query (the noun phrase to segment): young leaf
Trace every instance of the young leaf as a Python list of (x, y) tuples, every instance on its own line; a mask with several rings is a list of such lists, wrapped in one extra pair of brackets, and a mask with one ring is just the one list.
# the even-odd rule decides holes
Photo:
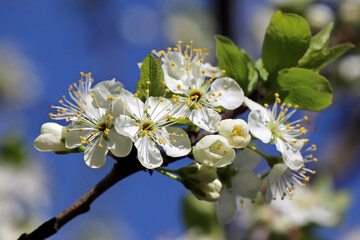
[(270, 74), (274, 74), (281, 69), (296, 66), (298, 61), (305, 53), (309, 46), (311, 38), (311, 32), (308, 23), (301, 17), (294, 14), (282, 13), (279, 11), (272, 16), (271, 21), (266, 31), (265, 37), (262, 50), (262, 60), (265, 68)]
[(218, 67), (226, 72), (225, 76), (233, 78), (241, 87), (247, 93), (248, 77), (248, 68), (246, 58), (242, 51), (229, 39), (223, 36), (217, 35), (215, 37), (217, 45), (217, 50), (216, 52), (218, 60)]
[(244, 55), (247, 63), (248, 73), (248, 82), (246, 91), (247, 93), (251, 93), (252, 91), (256, 86), (258, 82), (258, 79), (259, 75), (256, 69), (255, 63), (251, 56), (244, 50), (242, 48), (241, 51)]
[(327, 48), (331, 32), (333, 28), (333, 23), (330, 23), (313, 37), (311, 40), (310, 45), (304, 57), (308, 54), (315, 51), (319, 51), (324, 49)]
[[(163, 96), (164, 92), (165, 92), (165, 88), (162, 84), (163, 80), (164, 80), (164, 76), (161, 65), (161, 59), (158, 59), (152, 55), (147, 55), (143, 61), (140, 68), (141, 74), (136, 86), (136, 91), (138, 94), (140, 99), (143, 101), (146, 99), (147, 93), (146, 95), (146, 91), (149, 87), (149, 91), (150, 96)], [(145, 83), (150, 81), (150, 84)]]
[(332, 48), (327, 48), (329, 40), (330, 35), (333, 27), (333, 23), (330, 23), (316, 35), (312, 39), (309, 47), (307, 51), (303, 57), (298, 61), (298, 66), (302, 68), (307, 68), (317, 72), (318, 71), (350, 49), (355, 46), (349, 43), (336, 46)]
[(267, 70), (264, 68), (263, 63), (261, 58), (259, 59), (255, 62), (255, 67), (259, 74), (259, 75), (263, 81), (267, 81), (269, 73), (268, 74)]
[(294, 105), (299, 105), (299, 108), (314, 111), (319, 111), (329, 106), (332, 102), (332, 89), (327, 79), (317, 74), (312, 71), (307, 69), (297, 68), (291, 68), (289, 69), (285, 69), (279, 72), (277, 79), (281, 91), (287, 91), (290, 93), (285, 97), (284, 102), (293, 104)]
[(318, 71), (350, 49), (354, 47), (354, 45), (349, 43), (345, 43), (345, 44), (338, 45), (332, 48), (328, 48), (324, 49), (321, 51), (312, 52), (308, 54), (307, 54), (301, 59), (300, 60), (298, 66), (302, 68), (305, 68), (310, 69), (316, 72)]

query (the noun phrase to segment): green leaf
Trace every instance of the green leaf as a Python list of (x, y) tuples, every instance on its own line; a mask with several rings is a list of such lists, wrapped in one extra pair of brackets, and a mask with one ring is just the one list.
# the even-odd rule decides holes
[(311, 38), (311, 32), (308, 23), (301, 17), (294, 14), (282, 13), (278, 10), (272, 17), (269, 25), (266, 31), (265, 37), (262, 50), (262, 59), (265, 69), (271, 74), (276, 74), (280, 69), (296, 66), (298, 61), (305, 53), (309, 46)]
[(307, 69), (297, 68), (291, 68), (289, 69), (285, 69), (279, 72), (277, 79), (281, 91), (289, 91), (288, 95), (285, 97), (284, 102), (293, 104), (294, 105), (299, 105), (299, 108), (314, 111), (319, 111), (329, 106), (332, 102), (332, 89), (327, 79), (317, 74), (312, 71)]
[(330, 35), (333, 28), (333, 23), (330, 23), (313, 37), (311, 40), (310, 45), (305, 55), (305, 56), (309, 53), (316, 51), (319, 51), (324, 49), (327, 48), (329, 41)]
[(259, 75), (256, 69), (255, 63), (252, 57), (243, 49), (241, 49), (241, 51), (244, 55), (247, 63), (248, 73), (248, 80), (247, 89), (247, 93), (251, 93), (255, 88), (258, 82), (258, 77)]
[(354, 46), (354, 45), (349, 43), (345, 43), (345, 44), (338, 45), (332, 48), (328, 48), (324, 49), (321, 51), (312, 52), (308, 54), (305, 55), (299, 62), (299, 67), (304, 68), (310, 69), (317, 72), (328, 64), (333, 61), (340, 56), (350, 49), (355, 47)]
[(246, 93), (248, 84), (248, 68), (246, 58), (243, 52), (228, 38), (223, 36), (217, 35), (215, 37), (217, 45), (217, 50), (216, 52), (218, 60), (218, 66), (221, 70), (225, 70), (227, 72), (223, 75), (233, 78), (241, 87)]
[[(136, 87), (136, 91), (138, 94), (140, 99), (143, 101), (145, 100), (147, 95), (146, 91), (149, 85), (149, 95), (152, 96), (163, 96), (165, 89), (164, 85), (162, 85), (163, 79), (164, 81), (164, 76), (161, 65), (161, 59), (156, 58), (152, 55), (147, 55), (143, 61), (140, 69), (141, 73), (141, 75), (137, 83)], [(150, 80), (150, 84), (145, 83)]]
[(262, 59), (258, 59), (255, 63), (255, 67), (259, 74), (259, 75), (263, 81), (267, 81), (269, 73), (267, 71), (264, 67), (263, 64)]
[(354, 45), (348, 43), (336, 46), (332, 48), (327, 48), (329, 42), (329, 38), (333, 27), (333, 23), (330, 23), (316, 35), (312, 39), (309, 47), (307, 51), (303, 57), (299, 61), (298, 66), (304, 68), (310, 69), (317, 72), (318, 71), (337, 58), (350, 49), (354, 47)]

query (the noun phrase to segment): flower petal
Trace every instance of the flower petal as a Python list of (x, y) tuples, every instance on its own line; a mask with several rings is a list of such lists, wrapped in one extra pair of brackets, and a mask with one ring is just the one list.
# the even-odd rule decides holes
[(107, 137), (108, 137), (108, 141), (107, 146), (110, 151), (116, 156), (119, 157), (123, 157), (127, 156), (130, 152), (132, 148), (132, 142), (130, 138), (125, 136), (121, 135), (113, 128), (114, 129), (111, 129)]
[(93, 131), (89, 130), (84, 130), (80, 131), (75, 129), (79, 129), (83, 127), (87, 127), (89, 126), (78, 124), (68, 126), (72, 129), (70, 132), (68, 132), (65, 138), (65, 146), (68, 148), (72, 149), (78, 147), (83, 144), (81, 142), (83, 137), (85, 137), (85, 138)]
[(221, 70), (217, 67), (213, 66), (209, 63), (206, 63), (202, 65), (202, 70), (206, 71), (205, 72), (205, 76), (208, 77), (213, 77), (214, 74), (216, 77), (220, 77), (222, 73)]
[(233, 148), (229, 145), (228, 141), (225, 137), (218, 135), (207, 135), (198, 142), (193, 149), (193, 154), (196, 161), (207, 166), (218, 168), (223, 167), (232, 163), (235, 157), (235, 152)]
[[(86, 108), (88, 107), (91, 107), (95, 109), (94, 113), (95, 112), (96, 113), (97, 106), (101, 107), (99, 108), (109, 109), (107, 108), (111, 105), (111, 101), (108, 100), (109, 97), (113, 96), (108, 90), (101, 88), (96, 88), (98, 89), (93, 89), (91, 90), (91, 94), (88, 94), (86, 97), (86, 102), (90, 102), (92, 103), (91, 105), (87, 104), (88, 105), (84, 106), (87, 111), (89, 111), (91, 110)], [(94, 96), (94, 98), (91, 97)]]
[[(145, 104), (148, 108), (147, 107), (147, 111), (150, 116), (151, 121), (156, 122), (157, 122), (163, 119), (167, 116), (171, 114), (171, 113), (174, 108), (174, 106), (170, 100), (163, 98), (165, 99), (163, 99), (159, 97), (149, 97)], [(163, 100), (161, 103), (161, 99)], [(150, 108), (148, 107), (149, 105), (150, 107)]]
[(261, 159), (261, 155), (260, 157), (258, 154), (247, 148), (244, 148), (244, 149), (238, 152), (234, 160), (233, 165), (235, 167), (239, 169), (253, 169), (257, 166)]
[[(106, 144), (106, 142), (101, 135), (100, 137), (98, 137), (92, 141), (90, 143), (86, 148), (84, 154), (84, 158), (85, 162), (89, 167), (94, 168), (99, 168), (103, 166), (106, 160), (106, 155), (108, 151)], [(99, 146), (99, 144), (102, 144), (102, 147)]]
[(66, 151), (68, 150), (65, 146), (64, 142), (61, 140), (61, 136), (56, 134), (46, 133), (44, 134), (42, 134), (35, 139), (33, 144), (36, 149), (43, 152), (57, 152)]
[(123, 84), (120, 82), (115, 81), (115, 78), (111, 79), (113, 80), (108, 80), (102, 81), (99, 83), (95, 85), (93, 89), (103, 89), (108, 91), (111, 95), (115, 95), (120, 94), (120, 93), (123, 88)]
[(275, 142), (275, 143), (277, 150), (281, 152), (285, 163), (289, 168), (293, 170), (297, 170), (300, 169), (304, 162), (304, 160), (302, 156), (299, 148), (299, 144), (296, 144), (293, 146), (289, 143), (277, 138)]
[(151, 140), (149, 136), (143, 136), (145, 137), (140, 137), (135, 143), (135, 147), (137, 148), (138, 152), (138, 158), (141, 164), (146, 168), (151, 169), (155, 168), (160, 167), (163, 162), (163, 159), (159, 150), (155, 143)]
[(263, 115), (267, 115), (267, 112), (266, 108), (254, 101), (246, 97), (244, 97), (244, 102), (247, 107), (252, 111), (257, 110), (261, 111)]
[(133, 140), (135, 136), (139, 129), (139, 127), (135, 126), (135, 120), (125, 115), (120, 115), (119, 117), (115, 118), (115, 121), (114, 126), (116, 131), (122, 135), (126, 136)]
[(219, 200), (217, 202), (217, 216), (220, 223), (224, 225), (228, 223), (234, 218), (236, 211), (237, 208), (235, 200), (235, 194), (227, 191), (226, 187), (223, 187), (222, 191), (221, 191)]
[(268, 116), (263, 113), (262, 111), (258, 110), (254, 110), (252, 111), (251, 111), (248, 117), (248, 125), (252, 134), (253, 135), (258, 138), (263, 142), (265, 143), (269, 143), (273, 134), (271, 132), (267, 125), (268, 121)]
[(124, 99), (126, 103), (126, 107), (127, 111), (129, 111), (131, 115), (137, 119), (141, 120), (144, 113), (144, 104), (140, 99), (136, 97), (128, 91), (124, 89), (123, 88), (122, 96)]
[(196, 110), (191, 111), (189, 118), (194, 124), (201, 128), (202, 128), (207, 131), (214, 132), (218, 131), (219, 126), (218, 125), (221, 119), (221, 116), (216, 111), (209, 108), (203, 107)]
[(243, 103), (244, 99), (244, 92), (236, 81), (230, 78), (226, 77), (227, 78), (222, 78), (215, 80), (212, 84), (210, 89), (209, 94), (215, 94), (215, 96), (208, 100), (214, 106), (223, 106), (224, 108), (232, 110), (238, 107)]
[(287, 169), (287, 168), (286, 164), (282, 163), (277, 163), (279, 164), (275, 164), (271, 170), (270, 173), (266, 179), (266, 188), (265, 199), (266, 203), (270, 203), (273, 197), (274, 197), (271, 188), (272, 190), (271, 186), (275, 184), (282, 175), (283, 174), (284, 174)]
[(170, 115), (174, 118), (182, 117), (187, 118), (189, 117), (191, 111), (189, 107), (188, 107), (186, 103), (182, 102), (179, 106), (173, 105), (174, 106), (174, 110), (172, 115)]
[(251, 199), (255, 199), (260, 189), (261, 185), (261, 181), (260, 179), (252, 170), (248, 169), (240, 169), (237, 175), (232, 178), (232, 188), (235, 193), (240, 195), (242, 197)]
[(114, 99), (112, 103), (112, 108), (111, 115), (116, 118), (117, 117), (121, 115), (121, 114), (125, 114), (125, 108), (126, 108), (125, 104), (126, 104), (124, 100), (121, 98), (118, 97)]
[(41, 134), (52, 134), (59, 135), (61, 136), (65, 134), (64, 129), (66, 132), (66, 128), (59, 124), (52, 122), (47, 122), (42, 125), (40, 130)]
[(167, 138), (164, 136), (168, 136), (169, 138), (165, 145), (162, 145), (166, 154), (169, 156), (174, 157), (178, 157), (187, 155), (191, 150), (191, 145), (190, 140), (187, 134), (183, 129), (174, 127), (166, 127), (165, 131), (161, 133), (163, 139), (165, 140)]

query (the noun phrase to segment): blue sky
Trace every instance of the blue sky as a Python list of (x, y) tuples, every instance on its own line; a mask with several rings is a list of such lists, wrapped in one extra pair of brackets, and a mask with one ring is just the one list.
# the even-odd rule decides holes
[[(33, 140), (39, 133), (41, 124), (49, 120), (50, 105), (55, 104), (67, 90), (67, 86), (78, 80), (80, 71), (93, 73), (95, 82), (108, 79), (115, 78), (123, 83), (126, 89), (133, 91), (139, 75), (137, 64), (153, 49), (163, 49), (172, 44), (165, 36), (162, 23), (166, 14), (166, 8), (172, 5), (161, 1), (106, 1), (106, 4), (90, 5), (98, 1), (35, 0), (31, 1), (2, 1), (0, 3), (0, 41), (10, 41), (16, 44), (26, 56), (34, 62), (41, 81), (41, 86), (31, 86), (35, 89), (42, 89), (41, 94), (32, 105), (11, 114), (2, 113), (1, 133), (13, 128), (21, 129), (31, 149)], [(158, 174), (151, 176), (147, 173), (140, 172), (122, 181), (102, 196), (93, 204), (90, 212), (77, 218), (62, 229), (52, 239), (70, 239), (74, 232), (89, 218), (107, 222), (116, 228), (123, 229), (120, 234), (129, 234), (135, 239), (153, 239), (159, 236), (178, 236), (183, 230), (180, 205), (183, 194), (187, 191), (177, 182)], [(52, 194), (52, 204), (47, 210), (50, 218), (64, 209), (86, 192), (110, 171), (114, 161), (110, 158), (102, 169), (90, 169), (85, 165), (82, 154), (60, 155), (49, 153), (37, 153), (34, 149), (33, 153), (48, 171), (50, 190)], [(333, 126), (345, 121), (337, 111), (344, 111), (349, 114), (352, 100), (350, 99), (328, 109), (320, 119), (322, 127), (314, 141), (321, 145), (321, 138), (325, 132), (331, 132)], [(147, 27), (146, 24), (122, 17), (128, 8), (133, 6), (142, 7), (140, 10), (155, 24), (148, 26), (148, 35), (142, 35), (131, 28)], [(360, 182), (359, 176), (350, 181), (344, 177), (337, 185), (355, 188)], [(355, 214), (349, 215), (346, 221), (350, 226), (358, 222), (359, 207), (355, 205), (352, 210)], [(197, 8), (207, 8), (206, 1), (194, 1)], [(176, 163), (173, 168), (190, 163), (187, 159), (183, 164)], [(134, 42), (129, 41), (128, 37), (139, 38)], [(355, 192), (355, 200), (359, 199), (359, 193)]]

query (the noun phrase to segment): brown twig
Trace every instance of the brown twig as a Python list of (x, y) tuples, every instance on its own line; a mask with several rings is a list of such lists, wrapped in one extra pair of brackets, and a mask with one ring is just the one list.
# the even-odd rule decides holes
[[(125, 158), (114, 158), (117, 162), (108, 175), (107, 175), (94, 187), (70, 206), (56, 216), (41, 225), (30, 234), (23, 233), (18, 240), (38, 240), (45, 239), (55, 234), (63, 226), (74, 218), (89, 211), (92, 203), (95, 200), (116, 183), (125, 178), (141, 170), (146, 170), (139, 162), (136, 158), (136, 149), (133, 148), (132, 152)], [(233, 118), (242, 113), (247, 109), (245, 106), (241, 106), (234, 110), (228, 110), (222, 114), (222, 119)], [(193, 146), (203, 137), (210, 134), (215, 134), (205, 131), (195, 133), (193, 132), (188, 132)], [(184, 157), (176, 158), (172, 158), (163, 154), (164, 161), (162, 166), (167, 166), (171, 163), (181, 159)]]

